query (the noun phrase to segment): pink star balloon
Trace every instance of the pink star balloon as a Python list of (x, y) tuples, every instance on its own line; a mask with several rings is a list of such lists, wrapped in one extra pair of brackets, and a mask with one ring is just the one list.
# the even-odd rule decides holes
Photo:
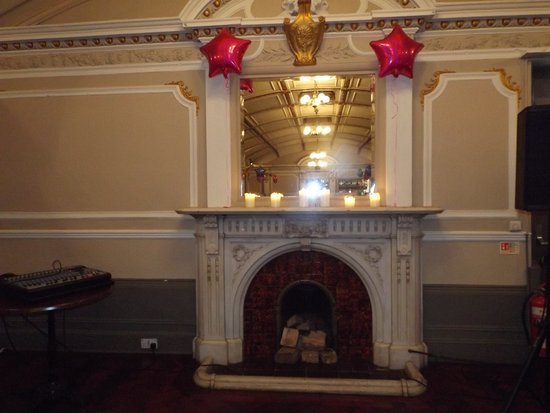
[(219, 32), (217, 36), (208, 43), (200, 48), (201, 53), (208, 58), (209, 66), (209, 77), (213, 77), (221, 73), (226, 79), (231, 72), (241, 73), (241, 63), (243, 56), (251, 42), (250, 40), (244, 40), (234, 37), (229, 30), (224, 28)]
[(240, 81), (240, 90), (252, 93), (253, 91), (252, 79), (247, 79), (241, 78)]
[(406, 34), (397, 23), (393, 28), (392, 32), (382, 40), (371, 41), (370, 45), (373, 49), (379, 61), (379, 76), (384, 77), (391, 73), (395, 77), (403, 75), (412, 79), (413, 75), (413, 70), (414, 60), (416, 56), (424, 46), (422, 43), (417, 42), (406, 35)]

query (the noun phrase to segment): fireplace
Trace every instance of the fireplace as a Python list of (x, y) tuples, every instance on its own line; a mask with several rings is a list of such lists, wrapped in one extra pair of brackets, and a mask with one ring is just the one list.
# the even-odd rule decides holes
[[(313, 347), (319, 350), (329, 349), (334, 351), (340, 361), (350, 362), (355, 361), (367, 362), (372, 361), (372, 311), (368, 293), (359, 276), (341, 260), (327, 253), (312, 251), (292, 251), (276, 257), (264, 265), (253, 278), (245, 296), (243, 312), (243, 361), (259, 359), (273, 360), (274, 356), (281, 347), (281, 339), (285, 330), (297, 331), (297, 337), (307, 337), (312, 332), (320, 332), (323, 336), (323, 343)], [(289, 343), (285, 346), (298, 347), (296, 343)]]
[[(422, 285), (420, 263), (422, 235), (420, 221), (425, 215), (441, 212), (433, 208), (287, 208), (206, 208), (202, 209), (185, 209), (177, 212), (195, 217), (198, 261), (197, 294), (197, 335), (194, 342), (194, 357), (200, 361), (208, 359), (217, 364), (239, 363), (252, 354), (269, 356), (276, 347), (278, 331), (276, 306), (282, 291), (295, 283), (306, 280), (325, 289), (329, 293), (326, 300), (335, 302), (336, 327), (331, 331), (340, 352), (348, 357), (367, 357), (376, 366), (398, 370), (410, 362), (419, 367), (426, 365), (426, 346), (423, 341), (422, 312)], [(270, 324), (258, 328), (263, 333), (252, 334), (248, 322), (255, 312), (250, 310), (259, 296), (253, 291), (267, 280), (281, 283), (270, 299), (271, 311), (263, 314), (258, 322)], [(281, 265), (280, 257), (296, 257), (328, 257), (326, 263), (312, 262), (310, 272), (282, 276), (277, 268), (264, 276), (267, 267)], [(348, 294), (364, 291), (364, 302), (369, 302), (370, 309), (362, 314), (355, 326), (345, 327), (341, 320), (355, 318), (344, 313), (352, 310), (340, 308), (339, 294)], [(346, 290), (335, 288), (324, 277), (332, 277), (333, 271), (314, 272), (316, 265), (335, 265), (349, 269), (348, 283), (354, 287)], [(353, 334), (353, 346), (343, 351), (348, 344), (342, 338)], [(299, 265), (304, 258), (293, 258), (294, 262), (284, 265)]]

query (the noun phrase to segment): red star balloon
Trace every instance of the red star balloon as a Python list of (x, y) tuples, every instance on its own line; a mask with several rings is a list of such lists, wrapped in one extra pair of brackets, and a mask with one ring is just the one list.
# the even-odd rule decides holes
[(391, 33), (382, 40), (371, 41), (370, 45), (373, 49), (379, 61), (379, 76), (384, 77), (391, 73), (395, 77), (403, 75), (412, 79), (413, 75), (413, 70), (414, 60), (416, 56), (424, 46), (422, 43), (417, 42), (406, 35), (406, 34), (398, 24), (394, 26)]
[(240, 89), (241, 91), (245, 91), (251, 93), (253, 92), (252, 80), (247, 78), (248, 79), (241, 78), (240, 81)]
[(201, 53), (208, 58), (209, 66), (209, 77), (213, 77), (222, 73), (226, 79), (230, 72), (241, 73), (241, 63), (243, 56), (251, 42), (250, 40), (244, 40), (236, 38), (230, 33), (228, 29), (222, 29), (215, 38), (205, 45), (200, 48)]

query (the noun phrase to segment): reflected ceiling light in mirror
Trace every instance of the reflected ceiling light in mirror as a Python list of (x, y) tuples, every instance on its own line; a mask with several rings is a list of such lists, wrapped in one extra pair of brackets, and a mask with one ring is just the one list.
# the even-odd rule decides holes
[(312, 152), (309, 156), (311, 160), (307, 163), (308, 167), (321, 168), (328, 166), (328, 162), (324, 160), (327, 156), (326, 152)]
[(300, 95), (300, 104), (304, 106), (308, 105), (316, 108), (321, 105), (329, 103), (331, 99), (329, 95), (323, 92), (313, 92), (312, 96), (308, 93), (304, 93)]
[(316, 127), (312, 127), (308, 125), (303, 128), (303, 134), (306, 136), (310, 136), (325, 135), (329, 134), (332, 130), (330, 126), (326, 126), (318, 125)]

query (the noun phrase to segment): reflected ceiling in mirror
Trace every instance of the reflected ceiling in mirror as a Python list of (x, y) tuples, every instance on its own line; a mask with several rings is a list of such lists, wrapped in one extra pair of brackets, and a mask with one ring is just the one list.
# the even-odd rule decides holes
[(331, 168), (332, 163), (346, 166), (372, 164), (374, 160), (375, 116), (374, 94), (375, 88), (375, 75), (371, 73), (359, 74), (270, 78), (250, 78), (251, 91), (241, 90), (242, 126), (241, 142), (243, 167), (251, 165), (287, 167), (306, 166), (310, 161), (310, 154), (324, 152), (331, 163), (324, 167)]

